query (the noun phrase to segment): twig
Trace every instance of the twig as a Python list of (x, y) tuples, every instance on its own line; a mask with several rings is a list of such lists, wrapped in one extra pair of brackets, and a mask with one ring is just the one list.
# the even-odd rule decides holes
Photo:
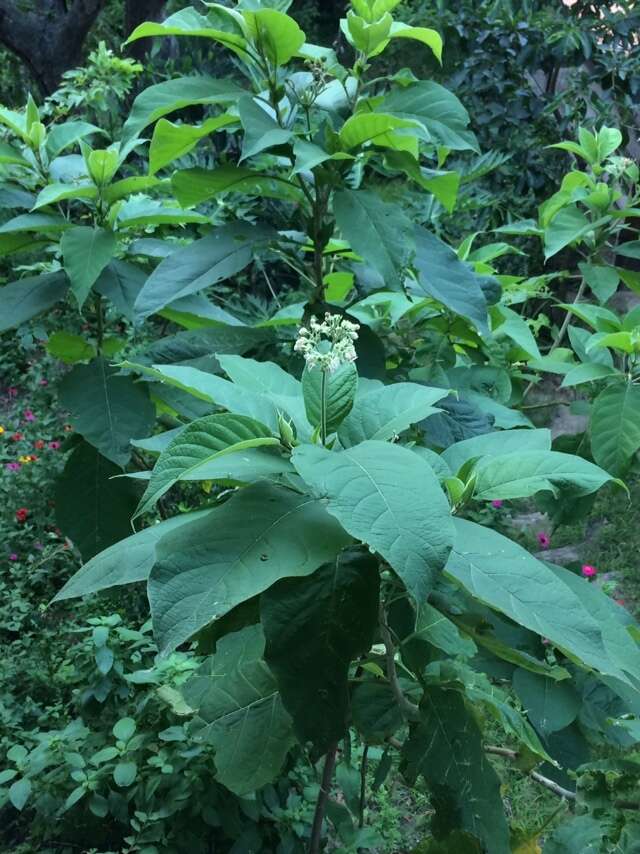
[(386, 663), (387, 677), (391, 686), (394, 696), (403, 715), (408, 720), (419, 720), (420, 716), (419, 711), (419, 707), (410, 701), (404, 694), (400, 685), (398, 678), (395, 660), (395, 649), (393, 641), (386, 619), (386, 615), (384, 605), (380, 602), (379, 615), (379, 624), (380, 632), (386, 652)]
[(358, 826), (363, 829), (364, 826), (364, 817), (366, 798), (366, 778), (368, 763), (368, 745), (365, 745), (363, 751), (360, 772), (360, 791), (359, 814), (359, 819)]
[[(576, 800), (576, 793), (563, 787), (536, 771), (531, 771), (529, 775), (531, 778), (557, 795), (563, 798), (574, 801)], [(517, 751), (511, 749), (494, 746), (485, 746), (484, 751), (489, 754), (501, 756), (513, 760), (517, 759), (519, 755)]]
[(336, 741), (326, 753), (322, 779), (316, 805), (311, 833), (309, 849), (309, 854), (320, 854), (321, 850), (322, 828), (328, 799), (335, 766), (338, 743)]

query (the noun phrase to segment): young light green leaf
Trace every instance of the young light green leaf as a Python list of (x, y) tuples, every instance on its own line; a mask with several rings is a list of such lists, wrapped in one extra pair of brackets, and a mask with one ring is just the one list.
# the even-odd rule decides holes
[(363, 541), (387, 560), (416, 600), (423, 601), (431, 589), (435, 576), (442, 568), (451, 547), (453, 533), (449, 505), (436, 476), (426, 461), (405, 448), (378, 441), (366, 441), (352, 448), (339, 452), (330, 452), (318, 446), (303, 445), (293, 449), (292, 460), (295, 468), (317, 497), (327, 502), (327, 509), (351, 535)]
[(52, 333), (45, 346), (48, 353), (54, 357), (68, 364), (72, 364), (83, 361), (88, 361), (96, 356), (96, 351), (94, 345), (87, 341), (83, 337), (62, 331)]
[(207, 119), (199, 126), (183, 124), (175, 124), (165, 119), (159, 120), (155, 126), (149, 150), (149, 174), (153, 175), (165, 166), (190, 152), (202, 138), (237, 122), (238, 118), (224, 112), (222, 115)]
[(415, 40), (421, 42), (429, 47), (440, 63), (442, 60), (442, 49), (443, 45), (442, 38), (436, 30), (424, 27), (411, 26), (398, 21), (394, 21), (391, 26), (389, 36), (391, 39), (404, 38)]
[(285, 65), (296, 54), (305, 41), (305, 34), (299, 27), (293, 18), (273, 8), (262, 8), (254, 12), (248, 11), (242, 13), (252, 40), (259, 46), (260, 51), (275, 66)]

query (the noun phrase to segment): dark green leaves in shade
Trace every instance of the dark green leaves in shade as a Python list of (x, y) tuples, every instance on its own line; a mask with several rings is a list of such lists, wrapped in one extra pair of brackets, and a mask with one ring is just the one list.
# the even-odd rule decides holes
[(432, 823), (432, 832), (436, 839), (444, 839), (453, 831), (463, 829), (481, 841), (486, 849), (494, 854), (510, 854), (509, 833), (500, 793), (500, 780), (485, 755), (480, 732), (473, 715), (466, 707), (462, 696), (456, 691), (433, 685), (426, 691), (420, 706), (421, 721), (411, 726), (410, 736), (403, 749), (402, 766), (406, 777), (413, 783), (421, 774), (428, 785), (435, 814)]
[(99, 358), (86, 365), (77, 365), (65, 377), (60, 385), (60, 401), (62, 406), (70, 411), (73, 428), (80, 434), (104, 456), (120, 467), (129, 461), (131, 453), (130, 439), (148, 436), (155, 421), (155, 410), (143, 386), (135, 383), (131, 376), (117, 376), (117, 370), (108, 365), (104, 359)]
[(69, 286), (69, 282), (66, 275), (62, 272), (56, 272), (27, 277), (0, 287), (0, 333), (16, 327), (50, 308), (65, 296)]
[(307, 445), (294, 448), (292, 463), (317, 497), (325, 500), (327, 509), (351, 535), (366, 543), (387, 561), (403, 581), (409, 592), (418, 601), (424, 600), (432, 587), (435, 575), (443, 568), (453, 541), (453, 529), (448, 502), (430, 465), (406, 448), (378, 441), (366, 441), (352, 448), (339, 452), (330, 452), (318, 446)]
[(55, 500), (57, 522), (64, 534), (74, 542), (85, 561), (126, 537), (131, 531), (130, 520), (138, 499), (139, 490), (134, 482), (125, 478), (113, 478), (121, 472), (118, 466), (99, 454), (97, 450), (86, 442), (82, 442), (74, 450), (68, 459), (61, 477), (57, 480)]
[(361, 256), (366, 266), (373, 268), (382, 278), (386, 287), (399, 290), (403, 285), (402, 271), (408, 264), (415, 249), (413, 225), (400, 206), (383, 200), (374, 192), (367, 190), (353, 190), (343, 189), (336, 193), (334, 199), (334, 211), (338, 227), (355, 252)]
[(351, 660), (369, 651), (378, 619), (378, 596), (379, 580), (377, 562), (369, 552), (344, 551), (333, 561), (322, 566), (310, 576), (281, 580), (271, 587), (261, 596), (261, 619), (267, 641), (265, 657), (278, 682), (284, 704), (293, 719), (296, 733), (303, 744), (311, 741), (319, 754), (327, 751), (330, 745), (344, 736), (349, 722), (349, 701), (348, 674)]
[(259, 482), (241, 491), (215, 511), (213, 519), (208, 518), (186, 529), (173, 531), (163, 538), (157, 549), (158, 560), (149, 577), (148, 591), (156, 637), (161, 651), (165, 653), (187, 640), (197, 631), (225, 614), (235, 606), (260, 593), (282, 578), (307, 575), (337, 555), (351, 540), (316, 499), (264, 482)]
[(413, 262), (417, 272), (417, 279), (410, 284), (412, 291), (422, 296), (429, 296), (441, 303), (449, 310), (470, 320), (480, 331), (488, 333), (487, 302), (481, 285), (488, 278), (479, 276), (466, 264), (460, 260), (454, 250), (430, 232), (420, 227), (415, 228), (415, 242), (416, 250)]
[(574, 686), (567, 681), (558, 682), (527, 670), (516, 669), (513, 676), (513, 687), (521, 701), (529, 719), (543, 736), (563, 729), (573, 722), (579, 713), (582, 700)]
[(163, 260), (148, 278), (138, 296), (135, 305), (136, 316), (143, 319), (181, 297), (198, 292), (239, 272), (251, 262), (256, 243), (267, 241), (274, 233), (269, 227), (241, 222), (218, 227), (208, 235), (173, 253)]
[(275, 678), (263, 659), (265, 641), (260, 625), (252, 625), (219, 639), (215, 655), (208, 658), (182, 690), (186, 702), (197, 713), (191, 729), (196, 738), (207, 741), (215, 747), (216, 779), (237, 795), (246, 795), (273, 781), (280, 770), (289, 749), (294, 742), (291, 720), (282, 703)]

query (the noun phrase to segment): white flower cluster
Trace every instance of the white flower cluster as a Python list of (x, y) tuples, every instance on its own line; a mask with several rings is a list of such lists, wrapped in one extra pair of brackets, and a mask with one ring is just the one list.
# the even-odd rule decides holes
[(355, 361), (357, 357), (354, 344), (358, 337), (359, 325), (344, 319), (339, 315), (326, 313), (324, 321), (320, 322), (313, 316), (310, 322), (310, 328), (301, 327), (294, 347), (295, 351), (302, 354), (309, 368), (317, 367), (324, 371), (333, 372), (343, 364)]

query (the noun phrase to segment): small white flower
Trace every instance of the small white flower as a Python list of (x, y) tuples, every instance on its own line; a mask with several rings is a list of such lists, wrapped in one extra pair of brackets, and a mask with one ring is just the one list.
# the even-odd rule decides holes
[(305, 327), (300, 328), (294, 347), (294, 351), (302, 354), (309, 368), (317, 367), (324, 371), (334, 372), (343, 364), (354, 362), (357, 358), (354, 343), (358, 338), (359, 325), (344, 319), (340, 315), (326, 313), (322, 323), (316, 317), (311, 318), (309, 328)]

